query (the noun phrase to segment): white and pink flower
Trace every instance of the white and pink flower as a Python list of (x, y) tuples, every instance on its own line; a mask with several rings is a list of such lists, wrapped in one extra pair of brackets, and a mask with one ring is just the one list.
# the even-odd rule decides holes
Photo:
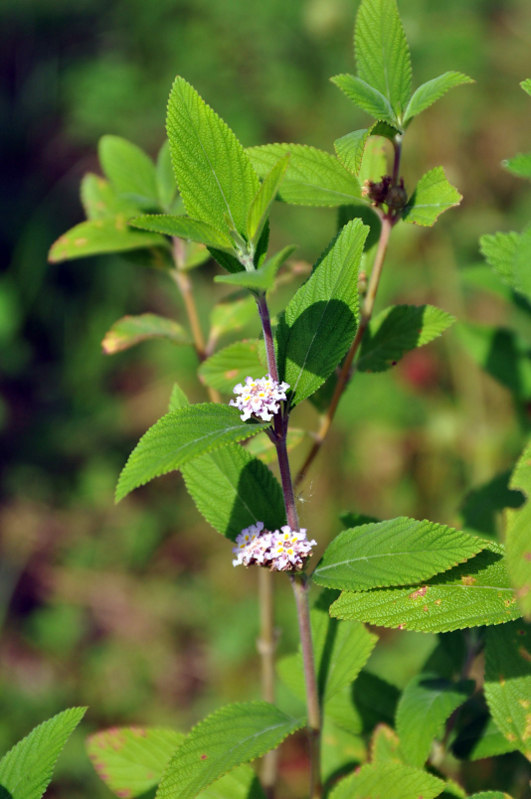
[(286, 392), (290, 387), (288, 383), (275, 381), (269, 374), (262, 378), (254, 379), (249, 376), (245, 378), (244, 384), (237, 384), (233, 390), (237, 397), (230, 400), (229, 405), (239, 408), (241, 420), (245, 421), (254, 416), (269, 422), (279, 410), (281, 401), (287, 400)]
[(312, 549), (316, 544), (316, 540), (307, 540), (306, 529), (293, 530), (286, 524), (280, 529), (272, 532), (264, 529), (264, 523), (260, 521), (245, 529), (237, 536), (233, 552), (236, 556), (233, 561), (234, 566), (241, 565), (248, 566), (254, 564), (267, 567), (274, 571), (299, 571), (303, 569), (306, 561), (312, 554)]

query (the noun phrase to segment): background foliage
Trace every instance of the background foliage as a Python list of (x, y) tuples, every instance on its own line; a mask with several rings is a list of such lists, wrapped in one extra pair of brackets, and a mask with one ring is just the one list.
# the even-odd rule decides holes
[[(117, 256), (48, 266), (47, 248), (64, 230), (82, 220), (77, 190), (82, 173), (97, 170), (96, 141), (105, 133), (124, 135), (155, 155), (162, 141), (166, 100), (175, 72), (184, 75), (227, 121), (245, 145), (296, 140), (331, 150), (333, 140), (366, 123), (327, 78), (352, 69), (351, 33), (356, 4), (342, 0), (217, 2), (170, 0), (66, 3), (62, 0), (5, 0), (0, 9), (1, 109), (11, 119), (0, 135), (7, 160), (1, 191), (0, 233), (6, 272), (0, 279), (0, 397), (1, 505), (0, 618), (2, 630), (0, 685), (0, 751), (4, 750), (39, 721), (70, 705), (90, 705), (84, 730), (119, 723), (163, 723), (183, 730), (213, 707), (220, 690), (229, 699), (256, 699), (254, 574), (233, 581), (228, 543), (207, 530), (174, 474), (153, 483), (114, 508), (114, 481), (134, 441), (165, 410), (176, 370), (195, 401), (203, 398), (195, 387), (193, 358), (167, 343), (150, 342), (128, 352), (103, 357), (99, 343), (112, 323), (125, 313), (156, 312), (183, 319), (176, 292), (164, 275)], [(489, 377), (469, 357), (475, 340), (470, 325), (410, 355), (375, 382), (361, 373), (344, 400), (322, 461), (303, 488), (302, 520), (324, 544), (340, 511), (357, 511), (383, 518), (400, 514), (478, 529), (495, 537), (501, 526), (495, 497), (507, 490), (504, 475), (521, 451), (531, 393), (526, 352), (530, 344), (529, 317), (500, 289), (488, 291), (477, 244), (480, 234), (523, 229), (531, 214), (529, 186), (500, 167), (502, 158), (529, 149), (528, 103), (517, 83), (529, 74), (531, 10), (526, 0), (447, 0), (443, 5), (411, 0), (399, 3), (419, 83), (449, 68), (472, 74), (477, 84), (454, 92), (423, 115), (410, 131), (402, 169), (409, 187), (436, 162), (464, 195), (462, 207), (445, 215), (433, 231), (401, 226), (390, 247), (379, 303), (435, 303), (467, 323), (490, 323), (518, 332), (524, 347), (519, 384), (489, 346)], [(334, 210), (275, 208), (275, 248), (301, 241), (295, 255), (302, 275), (335, 230)], [(435, 645), (434, 635), (387, 633), (368, 665), (371, 671), (402, 687)], [(53, 789), (59, 796), (105, 795), (84, 754), (80, 732), (58, 765), (63, 778)], [(214, 265), (195, 272), (200, 308), (209, 305)], [(509, 788), (515, 766), (508, 756), (487, 781), (492, 788)], [(470, 792), (479, 771), (494, 767), (482, 760), (470, 766)], [(290, 649), (290, 616), (281, 649)], [(283, 774), (296, 786), (298, 773)]]

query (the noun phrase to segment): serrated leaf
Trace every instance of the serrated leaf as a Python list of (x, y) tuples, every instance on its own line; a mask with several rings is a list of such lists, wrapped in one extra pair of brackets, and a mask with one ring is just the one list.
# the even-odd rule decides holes
[(131, 454), (120, 475), (116, 491), (116, 501), (118, 502), (135, 488), (145, 484), (156, 477), (178, 469), (191, 460), (216, 448), (248, 438), (267, 428), (268, 423), (250, 423), (242, 422), (237, 409), (210, 403), (204, 403), (187, 406), (178, 411), (166, 414), (145, 433)]
[(198, 375), (205, 384), (217, 390), (232, 394), (236, 384), (244, 381), (247, 376), (255, 378), (264, 376), (264, 369), (259, 356), (261, 343), (255, 339), (236, 342), (220, 350), (205, 360), (198, 369)]
[(527, 399), (531, 397), (531, 365), (530, 352), (525, 342), (512, 331), (504, 328), (471, 323), (459, 322), (455, 328), (458, 339), (472, 359), (509, 390), (518, 398)]
[(240, 272), (236, 274), (217, 276), (213, 279), (217, 282), (244, 287), (256, 292), (266, 292), (274, 286), (276, 276), (278, 271), (286, 260), (294, 251), (297, 248), (293, 246), (287, 246), (267, 260), (263, 265), (254, 271), (250, 271)]
[(174, 171), (181, 196), (190, 217), (204, 222), (219, 230), (230, 234), (233, 230), (245, 235), (248, 212), (259, 187), (259, 181), (243, 148), (232, 131), (214, 111), (206, 104), (193, 87), (181, 77), (177, 77), (173, 84), (168, 103), (167, 130)]
[(489, 550), (479, 553), (476, 557), (446, 573), (436, 576), (417, 588), (390, 588), (359, 592), (344, 592), (331, 607), (330, 612), (335, 618), (355, 619), (387, 627), (428, 632), (444, 632), (476, 626), (501, 624), (518, 618), (519, 614), (515, 596), (509, 581), (501, 551), (494, 543), (488, 543)]
[(313, 580), (320, 586), (357, 591), (379, 587), (414, 584), (419, 581), (448, 570), (478, 553), (483, 547), (482, 539), (429, 521), (419, 521), (405, 517), (399, 517), (391, 520), (358, 526), (342, 532), (331, 542), (313, 573)]
[(71, 259), (107, 253), (119, 252), (159, 246), (167, 246), (164, 238), (155, 234), (136, 231), (128, 227), (126, 214), (120, 214), (114, 217), (108, 217), (86, 221), (72, 228), (60, 237), (50, 248), (48, 259), (53, 263)]
[(189, 404), (188, 398), (185, 393), (176, 382), (173, 385), (168, 408), (168, 412), (179, 410)]
[(361, 197), (358, 180), (344, 168), (334, 155), (307, 145), (277, 143), (248, 148), (247, 152), (254, 167), (260, 176), (264, 178), (281, 158), (289, 154), (289, 162), (278, 193), (280, 198), (285, 202), (298, 205), (338, 207)]
[(403, 114), (411, 94), (411, 62), (408, 44), (395, 0), (363, 0), (357, 13), (354, 35), (355, 57), (358, 77), (376, 89), (386, 98), (393, 110), (394, 116), (398, 125), (402, 124)]
[(393, 125), (398, 124), (391, 105), (386, 97), (378, 90), (359, 77), (346, 73), (342, 73), (331, 78), (331, 82), (335, 84), (355, 105), (373, 117), (379, 120), (384, 120)]
[(112, 135), (105, 135), (100, 140), (98, 148), (99, 158), (104, 174), (108, 178), (118, 194), (127, 199), (133, 201), (139, 208), (155, 208), (158, 204), (158, 196), (155, 165), (143, 150), (136, 145), (121, 137)]
[(385, 143), (381, 137), (370, 137), (366, 145), (358, 178), (362, 184), (370, 180), (378, 182), (388, 173), (388, 163)]
[(178, 196), (177, 186), (173, 172), (170, 152), (169, 143), (166, 139), (159, 151), (156, 164), (156, 179), (158, 199), (160, 207), (168, 213), (176, 213), (174, 206), (179, 199)]
[(248, 238), (255, 246), (259, 238), (270, 211), (271, 206), (275, 199), (278, 191), (287, 169), (289, 160), (289, 155), (285, 155), (276, 163), (265, 177), (257, 192), (249, 209), (247, 224), (247, 234)]
[(427, 226), (433, 226), (440, 214), (461, 202), (462, 196), (448, 181), (442, 167), (435, 167), (421, 178), (403, 211), (402, 216), (405, 222)]
[(422, 799), (433, 799), (443, 791), (445, 785), (443, 781), (419, 769), (409, 766), (391, 762), (384, 763), (364, 764), (353, 774), (340, 781), (330, 793), (330, 799), (376, 799), (376, 797), (391, 797), (395, 799), (411, 799), (422, 796)]
[(480, 248), (487, 261), (506, 284), (529, 300), (531, 299), (531, 279), (529, 275), (529, 264), (531, 257), (531, 227), (528, 227), (521, 235), (514, 232), (486, 235), (480, 238)]
[(363, 339), (356, 367), (361, 371), (375, 372), (384, 371), (393, 366), (402, 358), (405, 353), (417, 347), (423, 346), (438, 337), (456, 321), (454, 316), (434, 306), (428, 305), (419, 306), (402, 305), (389, 307), (371, 321)]
[(118, 214), (123, 214), (128, 218), (137, 214), (139, 210), (131, 202), (121, 197), (118, 197), (114, 189), (108, 181), (101, 177), (91, 173), (87, 173), (82, 178), (80, 190), (82, 204), (88, 220), (93, 220), (116, 216)]
[(410, 99), (405, 110), (404, 117), (404, 124), (422, 112), (447, 93), (452, 88), (465, 84), (474, 83), (473, 79), (462, 73), (454, 71), (448, 71), (426, 82), (417, 88)]
[(499, 628), (487, 630), (484, 691), (490, 712), (496, 724), (507, 740), (521, 751), (531, 761), (531, 630), (522, 622), (516, 622)]
[(232, 444), (223, 448), (199, 457), (182, 467), (182, 472), (186, 487), (200, 513), (220, 533), (234, 540), (241, 530), (259, 521), (263, 521), (266, 528), (272, 530), (280, 528), (285, 522), (285, 509), (282, 491), (278, 481), (264, 463), (254, 457), (243, 447), (236, 444)]
[(400, 750), (400, 741), (395, 731), (386, 724), (380, 723), (375, 728), (371, 741), (370, 751), (371, 755), (370, 760), (375, 763), (380, 762), (402, 762)]
[(185, 216), (178, 216), (166, 214), (151, 214), (133, 218), (129, 223), (134, 227), (170, 236), (175, 236), (229, 252), (233, 252), (234, 246), (230, 237), (226, 232), (218, 230), (205, 222)]
[(87, 740), (87, 749), (89, 757), (98, 775), (115, 794), (123, 799), (138, 797), (157, 786), (170, 759), (184, 739), (184, 735), (171, 729), (159, 728), (116, 727), (91, 735)]
[(181, 325), (174, 321), (151, 313), (146, 313), (136, 316), (126, 316), (118, 320), (107, 332), (102, 342), (102, 349), (105, 354), (112, 354), (129, 348), (143, 341), (155, 338), (164, 338), (176, 344), (190, 344), (191, 340), (189, 335)]
[(199, 799), (265, 799), (265, 795), (262, 789), (259, 781), (252, 767), (245, 765), (241, 765), (222, 777), (200, 793)]
[(11, 799), (41, 799), (51, 779), (57, 759), (68, 739), (83, 717), (86, 711), (85, 707), (76, 707), (65, 710), (37, 726), (2, 757), (0, 761), (0, 792)]
[(256, 317), (256, 303), (253, 297), (249, 295), (243, 296), (232, 296), (216, 304), (212, 310), (210, 316), (210, 320), (211, 336), (216, 340), (223, 334), (239, 330)]
[(432, 673), (425, 672), (417, 675), (407, 684), (402, 694), (398, 705), (396, 719), (396, 730), (400, 739), (400, 749), (405, 763), (421, 767), (429, 756), (433, 741), (443, 735), (446, 721), (455, 710), (466, 701), (476, 688), (473, 680), (463, 680), (455, 683)]
[(345, 226), (319, 261), (307, 282), (301, 286), (288, 305), (276, 332), (279, 372), (291, 387), (291, 403), (296, 404), (315, 392), (332, 372), (348, 350), (355, 334), (358, 318), (358, 299), (357, 276), (368, 228), (356, 219)]
[(506, 510), (506, 522), (505, 537), (507, 566), (523, 615), (527, 618), (531, 617), (531, 443), (529, 443), (516, 466), (509, 485), (510, 489), (518, 489), (524, 493), (527, 499), (524, 505), (516, 509)]
[(274, 706), (265, 702), (246, 702), (227, 706), (215, 712), (193, 728), (170, 762), (157, 792), (157, 799), (192, 799), (217, 779), (237, 766), (251, 761), (279, 745), (283, 739), (302, 726), (305, 721), (287, 716)]
[(520, 153), (502, 162), (503, 166), (511, 172), (519, 177), (531, 179), (531, 153)]
[(366, 143), (370, 133), (370, 128), (357, 130), (345, 135), (334, 141), (334, 148), (338, 158), (345, 168), (354, 174), (358, 175), (361, 165)]

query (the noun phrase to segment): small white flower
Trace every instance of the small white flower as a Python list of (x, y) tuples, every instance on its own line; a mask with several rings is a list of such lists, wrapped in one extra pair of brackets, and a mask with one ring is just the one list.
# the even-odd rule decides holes
[(237, 384), (233, 390), (237, 397), (228, 403), (241, 411), (240, 417), (244, 421), (248, 420), (251, 416), (255, 416), (265, 421), (270, 421), (279, 410), (281, 401), (287, 400), (286, 393), (290, 386), (285, 382), (278, 383), (269, 374), (264, 377), (255, 379), (249, 376), (245, 380), (244, 384)]
[(306, 559), (312, 555), (311, 549), (316, 545), (316, 541), (307, 539), (305, 529), (296, 531), (285, 525), (279, 530), (272, 532), (265, 530), (263, 522), (259, 522), (245, 529), (238, 535), (233, 552), (236, 556), (232, 565), (243, 565), (248, 566), (254, 564), (268, 567), (273, 571), (300, 571), (304, 566)]

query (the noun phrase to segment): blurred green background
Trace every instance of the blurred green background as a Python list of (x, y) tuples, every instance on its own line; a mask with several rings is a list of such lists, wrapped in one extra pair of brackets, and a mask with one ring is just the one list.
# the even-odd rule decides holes
[[(168, 724), (183, 729), (222, 702), (257, 696), (255, 574), (232, 575), (230, 544), (206, 527), (187, 496), (178, 474), (157, 480), (115, 508), (112, 497), (116, 477), (138, 436), (165, 411), (175, 378), (196, 401), (204, 398), (194, 379), (195, 357), (160, 341), (108, 358), (99, 344), (109, 326), (122, 314), (152, 311), (185, 320), (182, 304), (167, 276), (122, 257), (102, 257), (49, 266), (46, 253), (56, 237), (83, 218), (77, 192), (85, 171), (97, 171), (96, 142), (105, 132), (125, 136), (155, 155), (164, 138), (165, 104), (174, 75), (183, 74), (224, 118), (245, 145), (294, 140), (332, 150), (332, 140), (367, 122), (327, 79), (333, 74), (353, 70), (352, 31), (357, 2), (353, 0), (110, 0), (4, 0), (0, 5), (1, 141), (4, 157), (0, 221), (2, 260), (8, 266), (0, 278), (0, 545), (0, 752), (40, 721), (72, 703), (91, 705), (84, 728), (62, 758), (54, 796), (105, 796), (83, 753), (83, 733), (119, 722)], [(503, 170), (500, 160), (530, 147), (530, 103), (517, 84), (531, 74), (531, 6), (528, 0), (402, 0), (399, 5), (412, 51), (415, 85), (449, 69), (468, 72), (478, 82), (454, 91), (415, 122), (406, 137), (402, 174), (410, 191), (423, 172), (439, 163), (465, 196), (461, 207), (447, 213), (432, 231), (403, 225), (394, 235), (378, 302), (433, 302), (464, 320), (512, 326), (531, 344), (529, 316), (499, 293), (486, 291), (469, 269), (480, 262), (478, 239), (482, 233), (522, 228), (531, 216), (531, 194), (526, 185)], [(394, 371), (378, 376), (359, 374), (343, 400), (335, 429), (302, 491), (301, 517), (323, 545), (340, 527), (338, 512), (350, 509), (384, 518), (404, 514), (469, 526), (495, 536), (500, 526), (493, 489), (465, 496), (511, 466), (522, 446), (530, 396), (515, 393), (480, 371), (451, 332), (434, 344), (410, 354)], [(298, 243), (297, 259), (313, 262), (335, 231), (334, 210), (277, 207), (273, 215), (273, 244)], [(368, 667), (400, 686), (410, 677), (435, 642), (432, 636), (387, 633)], [(220, 293), (211, 280), (218, 269), (211, 263), (192, 273), (203, 315)], [(279, 617), (286, 626), (279, 648), (287, 652), (296, 640), (291, 602), (279, 581)], [(318, 415), (309, 407), (299, 412), (295, 423), (315, 429)], [(272, 296), (273, 309), (281, 307), (284, 293)], [(294, 451), (294, 463), (301, 463), (305, 446)]]

